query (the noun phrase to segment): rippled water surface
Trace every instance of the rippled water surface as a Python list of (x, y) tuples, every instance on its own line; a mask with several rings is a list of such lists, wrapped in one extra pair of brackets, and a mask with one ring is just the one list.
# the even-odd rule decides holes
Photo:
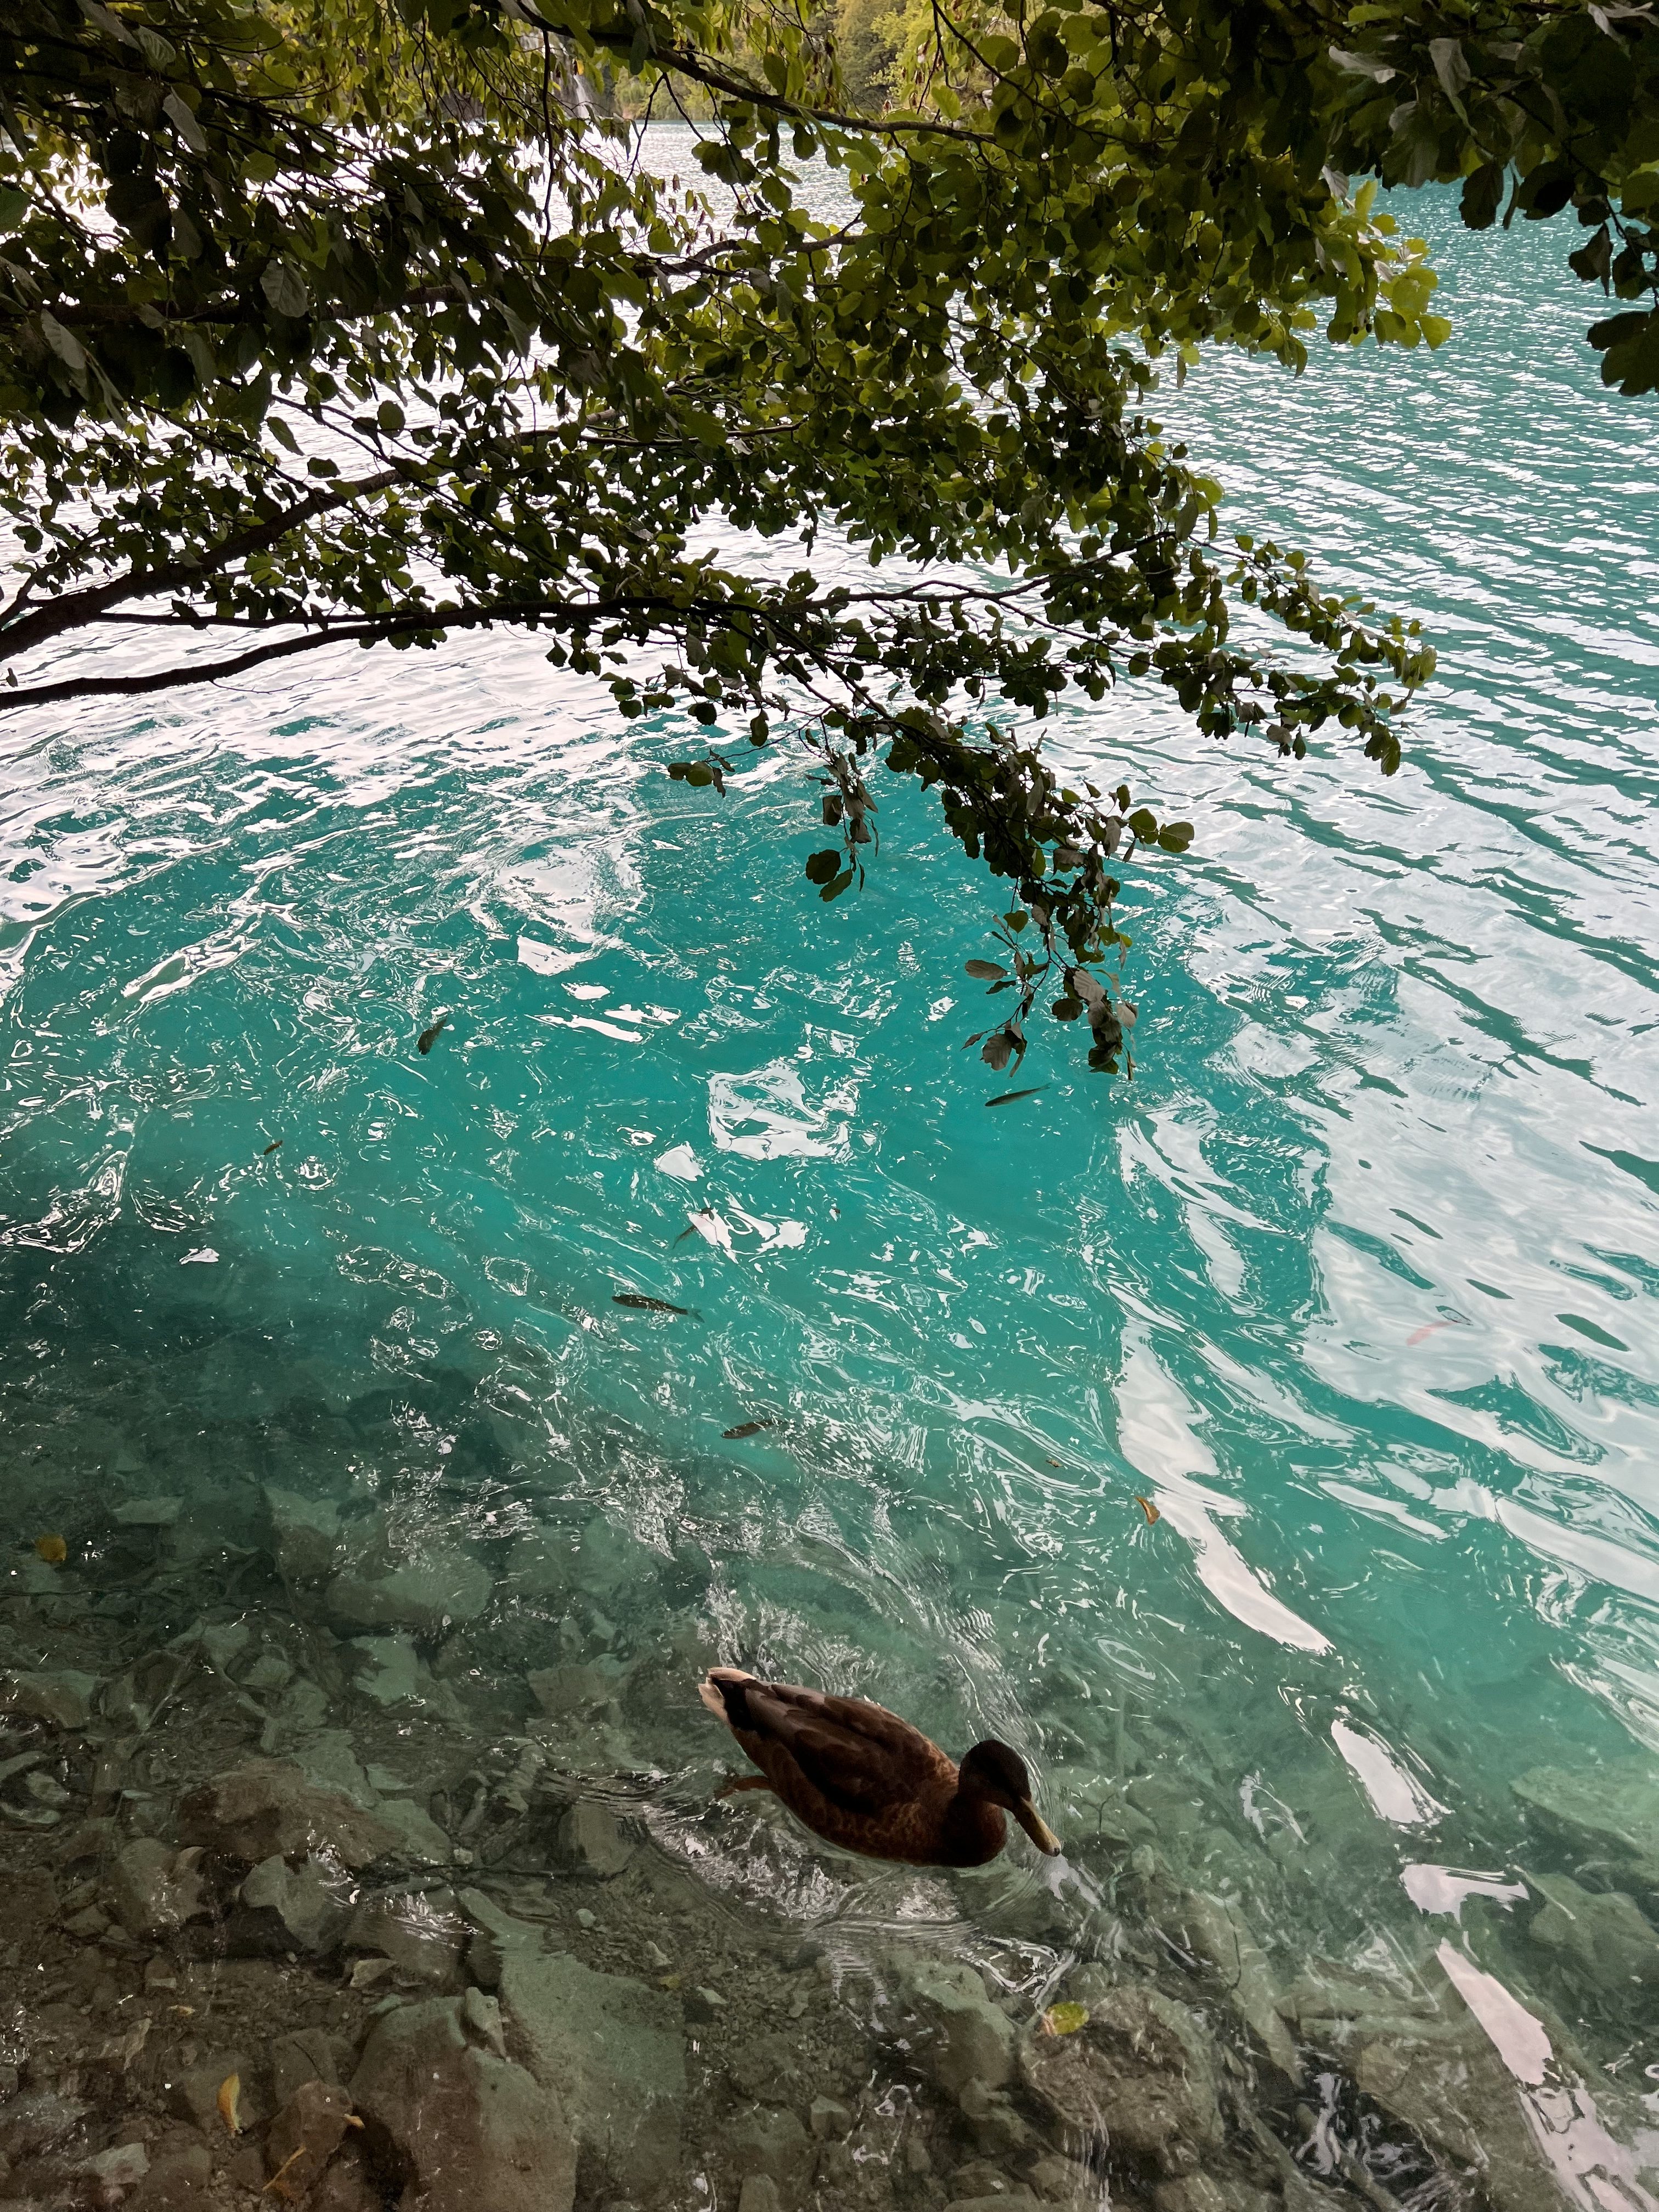
[[(806, 771), (786, 757), (748, 765), (725, 800), (668, 781), (672, 732), (631, 730), (521, 638), (473, 640), (429, 656), (342, 657), (205, 695), (0, 727), (0, 1225), (6, 1457), (18, 1543), (46, 1498), (94, 1564), (114, 1500), (162, 1492), (187, 1498), (180, 1617), (217, 1600), (272, 1482), (476, 1546), (511, 1614), (516, 1543), (539, 1522), (630, 1535), (643, 1549), (569, 1611), (522, 1606), (511, 1639), (458, 1647), (454, 1679), (521, 1699), (520, 1674), (594, 1644), (672, 1663), (640, 1817), (736, 1910), (821, 1926), (939, 1923), (946, 1945), (1018, 1933), (1035, 2002), (1130, 1897), (1129, 1850), (1150, 1820), (1193, 1891), (1245, 1903), (1281, 1988), (1317, 1960), (1405, 1974), (1437, 1954), (1509, 2066), (1536, 2138), (1578, 2202), (1636, 2204), (1659, 2124), (1659, 1948), (1581, 1956), (1547, 1915), (1615, 1893), (1656, 1916), (1659, 1843), (1614, 1834), (1594, 1808), (1616, 1779), (1659, 1811), (1659, 905), (1655, 849), (1658, 429), (1652, 405), (1605, 395), (1579, 335), (1595, 311), (1552, 226), (1471, 238), (1435, 200), (1408, 211), (1434, 239), (1458, 335), (1437, 356), (1319, 354), (1298, 383), (1265, 365), (1211, 362), (1164, 408), (1251, 526), (1307, 547), (1324, 574), (1423, 619), (1442, 661), (1395, 780), (1326, 743), (1299, 767), (1200, 740), (1143, 690), (1057, 717), (1050, 741), (1196, 823), (1193, 854), (1132, 868), (1126, 895), (1140, 1024), (1133, 1085), (1088, 1077), (1057, 1030), (1021, 1071), (1041, 1095), (988, 1113), (970, 981), (994, 905), (915, 794), (893, 793), (868, 890), (824, 909), (799, 875), (817, 836)], [(993, 1731), (1026, 1751), (1074, 1855), (1045, 1876), (1030, 1859), (952, 1887), (836, 1858), (745, 1799), (708, 1807), (728, 1755), (695, 1698), (697, 1662), (711, 1654), (897, 1705), (954, 1751)], [(1330, 2173), (1329, 2126), (1307, 2089), (1305, 2170)], [(1200, 1950), (1151, 1890), (1138, 1909), (1182, 1955)], [(680, 1318), (618, 1306), (623, 1291), (694, 1310)]]

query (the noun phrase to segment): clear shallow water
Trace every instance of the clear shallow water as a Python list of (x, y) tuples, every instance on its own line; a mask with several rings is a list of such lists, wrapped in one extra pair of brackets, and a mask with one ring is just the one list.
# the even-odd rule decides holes
[[(1659, 1981), (1590, 1972), (1530, 1930), (1550, 1880), (1655, 1896), (1516, 1796), (1529, 1770), (1659, 1774), (1659, 1168), (1653, 718), (1659, 673), (1655, 416), (1604, 396), (1578, 334), (1594, 310), (1550, 229), (1471, 239), (1432, 201), (1412, 211), (1435, 239), (1459, 335), (1437, 357), (1319, 356), (1299, 384), (1250, 363), (1211, 362), (1164, 411), (1229, 487), (1237, 519), (1307, 547), (1326, 574), (1425, 619), (1443, 666), (1391, 783), (1332, 745), (1297, 769), (1200, 741), (1145, 692), (1055, 718), (1054, 750), (1145, 785), (1200, 828), (1189, 858), (1135, 869), (1127, 893), (1141, 1019), (1133, 1085), (1091, 1079), (1058, 1030), (1025, 1065), (1042, 1097), (988, 1115), (963, 958), (981, 951), (994, 903), (909, 793), (892, 794), (869, 890), (826, 912), (799, 877), (814, 832), (806, 774), (785, 757), (757, 765), (722, 802), (665, 780), (672, 737), (621, 733), (599, 694), (552, 674), (528, 640), (364, 660), (60, 726), (1, 724), (0, 1291), (9, 1480), (23, 1542), (38, 1499), (82, 1499), (89, 1543), (110, 1496), (179, 1490), (224, 1542), (249, 1539), (259, 1480), (288, 1483), (477, 1543), (512, 1604), (512, 1540), (540, 1516), (599, 1511), (647, 1546), (661, 1571), (595, 1590), (626, 1648), (688, 1655), (650, 1814), (663, 1844), (736, 1904), (824, 1926), (938, 1925), (941, 1942), (1026, 1941), (1035, 1876), (1012, 1867), (957, 1890), (819, 1856), (745, 1802), (705, 1809), (726, 1757), (694, 1699), (697, 1651), (878, 1698), (956, 1748), (994, 1730), (1029, 1753), (1076, 1854), (1017, 1971), (1045, 1987), (1118, 1910), (1111, 1810), (1124, 1781), (1200, 1893), (1243, 1900), (1283, 1984), (1318, 1959), (1405, 1968), (1445, 1949), (1547, 2025), (1560, 2072), (1519, 2082), (1556, 2167), (1585, 2166), (1589, 2078), (1609, 2124), (1650, 2158)], [(1446, 1868), (1523, 1891), (1451, 1914)], [(617, 1308), (623, 1290), (696, 1309), (678, 1320)], [(453, 1021), (425, 1059), (413, 1040), (442, 1007)], [(560, 1656), (531, 1610), (528, 1662)]]

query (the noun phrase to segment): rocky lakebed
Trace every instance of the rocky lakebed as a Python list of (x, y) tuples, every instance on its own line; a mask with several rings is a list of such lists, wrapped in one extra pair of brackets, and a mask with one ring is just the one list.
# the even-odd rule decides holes
[[(1640, 2212), (1656, 2185), (1648, 2080), (1618, 2055), (1659, 2002), (1659, 1791), (1639, 1768), (1516, 1777), (1513, 1811), (1536, 1861), (1519, 1884), (1473, 1879), (1417, 1934), (1320, 1949), (1290, 1936), (1306, 1885), (1399, 1883), (1363, 1802), (1279, 1781), (1271, 1814), (1243, 1823), (1220, 1714), (1208, 1740), (1119, 1705), (1103, 1716), (1062, 1667), (1041, 1728), (1042, 1801), (1067, 1855), (1044, 1869), (1020, 1838), (983, 1875), (901, 1878), (875, 1894), (765, 1798), (714, 1799), (735, 1753), (699, 1711), (696, 1679), (724, 1650), (694, 1570), (577, 1495), (463, 1532), (413, 1504), (242, 1471), (179, 1495), (137, 1462), (88, 1484), (42, 1465), (13, 1486), (14, 1536), (0, 1590), (0, 2203), (10, 2207), (336, 2212), (975, 2212), (1111, 2205), (1138, 2212), (1539, 2212), (1562, 2201)], [(326, 1462), (330, 1414), (313, 1409), (292, 1454)]]

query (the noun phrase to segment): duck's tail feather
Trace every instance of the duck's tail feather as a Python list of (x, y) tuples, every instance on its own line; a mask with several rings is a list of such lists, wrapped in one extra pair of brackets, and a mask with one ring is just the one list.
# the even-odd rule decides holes
[(726, 1668), (712, 1668), (699, 1686), (700, 1698), (707, 1709), (734, 1729), (752, 1726), (746, 1702), (745, 1690), (758, 1679), (743, 1670)]

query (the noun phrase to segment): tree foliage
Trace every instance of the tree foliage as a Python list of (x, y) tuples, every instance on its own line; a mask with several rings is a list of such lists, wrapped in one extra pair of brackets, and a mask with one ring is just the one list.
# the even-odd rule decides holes
[[(982, 1054), (997, 1068), (1020, 1058), (1038, 996), (1089, 1030), (1091, 1065), (1117, 1068), (1133, 1012), (1109, 982), (1118, 869), (1134, 848), (1183, 849), (1192, 831), (1117, 793), (1061, 786), (1033, 732), (1058, 696), (1154, 678), (1217, 738), (1254, 732), (1292, 756), (1330, 725), (1391, 774), (1401, 709), (1433, 667), (1416, 629), (1321, 591), (1298, 555), (1219, 532), (1219, 494), (1149, 414), (1158, 369), (1224, 343), (1300, 368), (1310, 340), (1440, 344), (1428, 256), (1378, 203), (1381, 185), (1460, 180), (1467, 222), (1577, 217), (1572, 268), (1608, 301), (1589, 334), (1607, 382), (1633, 396), (1659, 388), (1659, 33), (1650, 9), (1553, 0), (1015, 0), (900, 13), (854, 88), (839, 65), (836, 15), (803, 0), (14, 0), (0, 25), (0, 495), (17, 543), (0, 623), (10, 706), (161, 691), (349, 642), (409, 647), (501, 622), (542, 630), (552, 663), (606, 678), (624, 715), (680, 714), (730, 745), (791, 732), (817, 750), (830, 843), (806, 866), (826, 900), (858, 881), (877, 829), (876, 764), (935, 789), (951, 833), (1012, 890), (994, 991), (1012, 994)], [(707, 185), (684, 191), (649, 173), (630, 125), (603, 112), (617, 87), (659, 114), (695, 87), (711, 118), (695, 148)], [(825, 531), (868, 553), (869, 584), (824, 580), (809, 563)], [(834, 227), (813, 214), (808, 165), (838, 176), (848, 211)], [(672, 772), (722, 788), (734, 761), (711, 748)], [(761, 541), (794, 536), (802, 565), (787, 574)]]

